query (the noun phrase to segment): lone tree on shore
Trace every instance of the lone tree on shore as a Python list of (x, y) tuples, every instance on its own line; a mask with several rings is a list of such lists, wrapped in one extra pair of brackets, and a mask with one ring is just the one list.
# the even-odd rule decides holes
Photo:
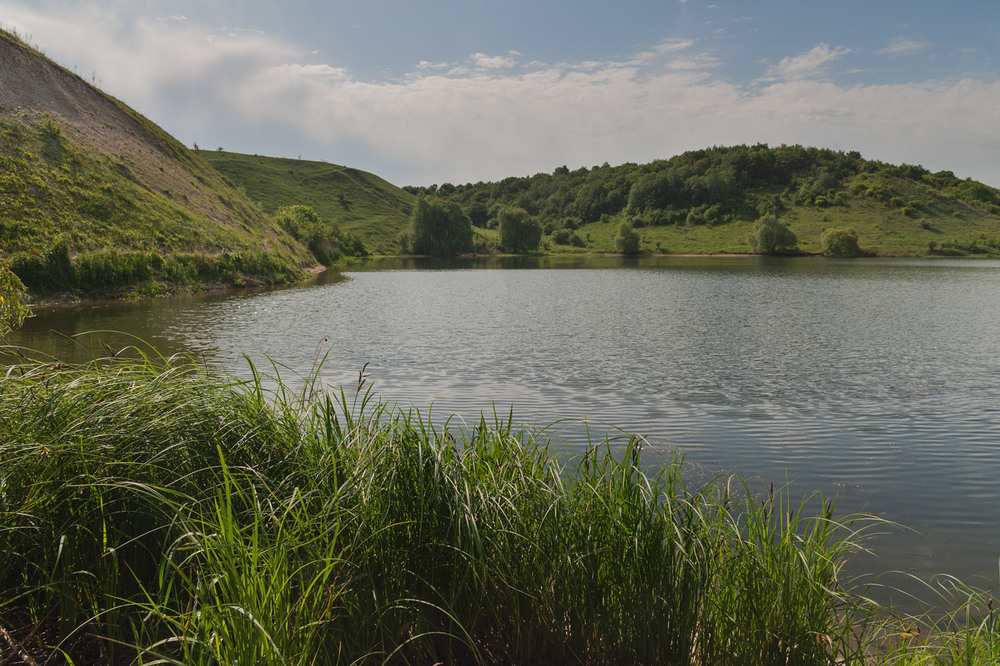
[(451, 202), (435, 197), (421, 197), (417, 201), (412, 214), (408, 243), (412, 253), (439, 256), (451, 256), (471, 251), (473, 242), (472, 222), (456, 202)]
[(790, 252), (794, 250), (797, 244), (797, 237), (786, 225), (782, 223), (771, 213), (758, 219), (755, 223), (748, 237), (748, 241), (754, 253), (769, 255)]
[(823, 254), (827, 256), (849, 258), (863, 256), (865, 252), (860, 249), (858, 242), (858, 233), (854, 230), (847, 230), (840, 228), (828, 228), (822, 234), (820, 238), (820, 243)]
[(622, 223), (614, 240), (617, 251), (623, 254), (638, 254), (640, 250), (640, 235), (627, 223)]

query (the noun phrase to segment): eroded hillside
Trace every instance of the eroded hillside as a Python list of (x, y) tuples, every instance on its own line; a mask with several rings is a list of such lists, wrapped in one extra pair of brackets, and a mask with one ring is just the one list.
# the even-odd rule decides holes
[[(156, 264), (172, 254), (197, 253), (208, 263), (225, 253), (234, 267), (229, 273), (238, 279), (286, 280), (312, 261), (307, 252), (252, 201), (194, 153), (149, 120), (8, 34), (0, 32), (0, 248), (32, 289), (73, 289), (72, 279), (61, 285), (32, 284), (32, 270), (41, 270), (53, 251), (74, 260), (88, 253), (152, 252), (150, 280), (155, 278)], [(202, 269), (203, 279), (217, 277)], [(198, 281), (198, 275), (187, 275), (186, 281)]]

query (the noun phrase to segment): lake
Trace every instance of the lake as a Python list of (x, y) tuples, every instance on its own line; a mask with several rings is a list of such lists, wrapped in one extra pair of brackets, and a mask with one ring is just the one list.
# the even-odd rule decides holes
[[(326, 384), (354, 386), (363, 367), (377, 394), (401, 406), (472, 421), (483, 411), (514, 412), (516, 421), (551, 428), (560, 450), (578, 451), (588, 439), (634, 431), (648, 437), (647, 464), (668, 459), (675, 448), (685, 455), (693, 482), (735, 470), (762, 492), (771, 481), (799, 497), (816, 490), (838, 498), (838, 513), (868, 510), (916, 530), (894, 530), (872, 543), (879, 557), (858, 556), (852, 570), (955, 574), (982, 587), (996, 584), (1000, 540), (1000, 262), (987, 260), (832, 260), (816, 258), (691, 257), (623, 258), (552, 257), (448, 262), (388, 261), (327, 273), (309, 285), (262, 292), (215, 295), (41, 311), (11, 341), (67, 359), (86, 357), (89, 343), (64, 337), (87, 331), (123, 331), (150, 342), (166, 354), (183, 352), (221, 364), (236, 375), (248, 373), (244, 353), (262, 367), (273, 361), (287, 381), (296, 382), (325, 354), (322, 376)], [(105, 332), (96, 336), (113, 346), (124, 344), (122, 336)]]

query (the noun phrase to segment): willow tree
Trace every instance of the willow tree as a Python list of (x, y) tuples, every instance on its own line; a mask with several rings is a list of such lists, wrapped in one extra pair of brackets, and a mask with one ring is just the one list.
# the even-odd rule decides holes
[(473, 243), (472, 223), (468, 216), (464, 213), (459, 204), (434, 197), (422, 197), (417, 200), (411, 218), (411, 224), (408, 241), (410, 249), (416, 254), (440, 256), (451, 256), (471, 251)]
[(501, 243), (504, 250), (512, 253), (529, 252), (535, 250), (539, 247), (542, 234), (542, 229), (538, 221), (532, 218), (529, 213), (519, 206), (508, 206), (501, 210), (498, 216), (498, 221)]
[(786, 253), (794, 250), (798, 241), (797, 236), (786, 225), (781, 223), (774, 215), (770, 214), (762, 217), (755, 222), (747, 239), (753, 252), (766, 255)]

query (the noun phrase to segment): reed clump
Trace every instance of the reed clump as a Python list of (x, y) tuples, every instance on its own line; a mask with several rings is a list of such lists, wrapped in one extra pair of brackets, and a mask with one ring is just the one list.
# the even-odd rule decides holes
[(354, 390), (325, 391), (314, 374), (295, 389), (277, 379), (238, 380), (187, 362), (139, 353), (75, 366), (30, 361), (6, 368), (0, 387), (0, 661), (29, 663), (254, 664), (480, 663), (485, 664), (812, 664), (863, 663), (877, 652), (869, 637), (880, 610), (840, 581), (840, 566), (880, 522), (869, 516), (837, 517), (820, 496), (795, 506), (780, 492), (757, 498), (737, 480), (689, 488), (679, 458), (653, 471), (642, 467), (642, 438), (594, 443), (578, 460), (566, 461), (550, 452), (544, 436), (495, 413), (463, 427), (379, 403), (362, 380)]

